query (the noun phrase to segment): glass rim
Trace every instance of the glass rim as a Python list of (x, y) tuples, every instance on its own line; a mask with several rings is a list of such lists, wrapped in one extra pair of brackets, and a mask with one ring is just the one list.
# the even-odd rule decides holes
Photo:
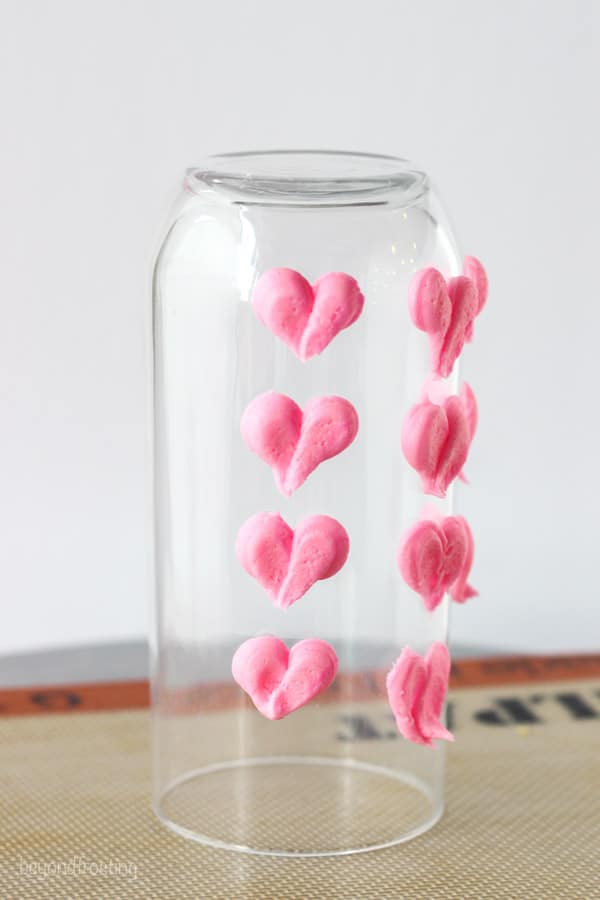
[(408, 204), (419, 198), (429, 187), (428, 175), (405, 158), (375, 153), (329, 150), (289, 150), (245, 151), (210, 155), (202, 165), (187, 168), (185, 186), (194, 193), (202, 193), (208, 189), (238, 196), (241, 203), (245, 197), (250, 202), (279, 202), (294, 201), (300, 205), (311, 205), (323, 201), (347, 203), (364, 202), (386, 203), (381, 195), (390, 194)]

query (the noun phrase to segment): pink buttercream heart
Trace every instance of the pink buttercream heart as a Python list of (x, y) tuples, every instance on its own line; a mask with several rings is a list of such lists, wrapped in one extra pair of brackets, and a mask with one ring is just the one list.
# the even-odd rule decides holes
[(433, 643), (424, 659), (406, 645), (387, 677), (386, 682), (388, 698), (399, 731), (406, 739), (415, 743), (432, 746), (435, 739), (454, 740), (453, 735), (444, 727), (440, 721), (447, 692), (450, 669), (450, 656), (446, 645), (442, 643)]
[(466, 257), (465, 262), (465, 274), (452, 278), (447, 282), (439, 271), (432, 267), (421, 270), (414, 275), (409, 286), (409, 310), (414, 324), (429, 335), (430, 343), (431, 369), (437, 376), (446, 377), (450, 375), (465, 342), (472, 339), (474, 319), (484, 306), (487, 296), (487, 278), (482, 265), (474, 257)]
[[(473, 391), (468, 383), (463, 382), (458, 395), (462, 402), (469, 433), (469, 447), (472, 442), (477, 429), (478, 421), (478, 405)], [(429, 400), (438, 405), (442, 404), (452, 394), (448, 382), (429, 377), (424, 384), (421, 395), (421, 400)], [(465, 474), (462, 470), (458, 476), (463, 482), (469, 483)]]
[(327, 642), (316, 639), (309, 639), (298, 642), (289, 650), (281, 640), (271, 636), (262, 636), (247, 640), (236, 650), (232, 662), (232, 673), (235, 680), (250, 697), (256, 708), (267, 718), (273, 720), (280, 719), (303, 706), (331, 685), (337, 673), (338, 661), (335, 651)]
[(239, 530), (236, 542), (236, 552), (239, 560), (246, 572), (257, 580), (277, 607), (286, 609), (299, 599), (319, 580), (327, 579), (338, 573), (345, 563), (349, 552), (349, 539), (346, 531), (338, 521), (328, 516), (318, 515), (304, 518), (293, 531), (278, 513), (263, 512), (250, 517)]
[(471, 440), (469, 421), (461, 397), (453, 395), (446, 398), (438, 404), (426, 399), (414, 405), (409, 411), (402, 426), (401, 443), (404, 454), (408, 462), (420, 474), (424, 492), (440, 497), (444, 497), (449, 484), (459, 475), (467, 458)]
[(314, 398), (307, 403), (303, 411), (290, 397), (270, 391), (257, 397), (247, 407), (241, 419), (241, 433), (248, 447), (273, 469), (276, 483), (280, 491), (287, 496), (291, 495), (322, 462), (339, 454), (351, 444), (358, 432), (358, 417), (352, 403), (340, 397), (332, 396)]
[(252, 300), (257, 316), (272, 333), (286, 343), (303, 362), (322, 352), (338, 333), (353, 324), (360, 315), (364, 305), (364, 298), (355, 279), (345, 273), (330, 273), (323, 276), (312, 286), (299, 272), (286, 268), (277, 268), (266, 271), (259, 279), (255, 287)]
[(478, 593), (466, 583), (473, 562), (474, 544), (471, 531), (464, 517), (440, 517), (438, 521), (430, 519), (421, 520), (406, 531), (401, 540), (398, 552), (398, 564), (401, 575), (407, 584), (422, 597), (426, 609), (432, 611), (438, 606), (447, 590), (457, 602), (462, 602)]

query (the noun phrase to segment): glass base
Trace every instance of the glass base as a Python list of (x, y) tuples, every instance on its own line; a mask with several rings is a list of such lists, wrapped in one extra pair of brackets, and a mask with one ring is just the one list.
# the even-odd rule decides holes
[(441, 817), (444, 804), (435, 802), (426, 785), (411, 774), (350, 759), (302, 756), (279, 756), (242, 759), (210, 765), (184, 774), (169, 785), (157, 802), (155, 810), (162, 822), (173, 831), (185, 837), (213, 847), (254, 854), (293, 857), (311, 857), (341, 855), (385, 848), (414, 838), (431, 828)]

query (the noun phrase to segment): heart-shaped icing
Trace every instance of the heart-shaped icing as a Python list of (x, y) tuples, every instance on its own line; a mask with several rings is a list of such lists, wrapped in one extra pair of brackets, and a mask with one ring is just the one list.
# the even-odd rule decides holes
[(473, 284), (470, 279), (462, 275), (449, 279), (448, 284), (448, 295), (451, 301), (452, 313), (450, 323), (443, 337), (438, 355), (434, 359), (434, 368), (443, 378), (451, 374), (453, 367), (463, 348), (468, 334), (472, 332), (473, 322), (476, 315), (477, 305), (477, 295)]
[[(478, 405), (473, 391), (468, 383), (462, 382), (458, 395), (462, 402), (469, 433), (469, 446), (472, 442), (478, 425)], [(423, 386), (421, 394), (421, 400), (428, 400), (439, 405), (452, 394), (448, 383), (431, 377), (426, 380)], [(465, 474), (462, 470), (458, 477), (465, 483), (469, 483)]]
[(339, 454), (351, 444), (358, 432), (358, 416), (352, 404), (343, 398), (335, 396), (317, 397), (308, 402), (303, 411), (290, 397), (271, 391), (258, 396), (248, 405), (241, 419), (241, 433), (248, 447), (273, 469), (276, 484), (283, 494), (290, 496), (322, 462)]
[(432, 372), (441, 377), (448, 377), (451, 373), (455, 362), (462, 350), (465, 342), (472, 339), (474, 319), (483, 307), (487, 298), (487, 277), (481, 263), (473, 257), (466, 257), (465, 262), (465, 274), (452, 278), (448, 282), (437, 269), (430, 267), (417, 272), (412, 279), (408, 290), (409, 311), (414, 324), (429, 335)]
[(437, 521), (430, 519), (421, 520), (406, 531), (401, 540), (398, 552), (398, 567), (405, 582), (420, 595), (427, 610), (432, 611), (438, 606), (447, 590), (458, 603), (478, 594), (467, 582), (473, 560), (474, 544), (471, 531), (463, 516), (442, 517)]
[(289, 650), (282, 641), (272, 636), (260, 636), (246, 641), (236, 650), (232, 662), (232, 673), (235, 680), (250, 697), (256, 708), (267, 718), (273, 720), (280, 719), (303, 706), (331, 685), (337, 673), (338, 659), (333, 647), (323, 640), (309, 639), (298, 642)]
[(439, 497), (444, 497), (449, 484), (459, 475), (467, 458), (471, 439), (468, 422), (462, 399), (454, 395), (443, 400), (438, 404), (426, 399), (411, 407), (402, 425), (401, 443), (404, 454), (408, 462), (420, 474), (424, 492)]
[(440, 721), (447, 692), (451, 662), (449, 651), (444, 643), (433, 643), (424, 659), (406, 645), (386, 679), (388, 699), (399, 731), (408, 741), (432, 747), (434, 739), (453, 741), (455, 737), (442, 725)]
[(338, 521), (328, 516), (318, 515), (304, 518), (293, 531), (278, 513), (263, 512), (250, 517), (239, 530), (236, 542), (236, 552), (239, 560), (246, 572), (257, 580), (277, 607), (286, 609), (307, 592), (316, 582), (333, 576), (344, 566), (349, 552), (349, 539), (346, 531)]
[(323, 276), (312, 286), (300, 273), (288, 268), (277, 268), (266, 271), (259, 279), (254, 290), (252, 301), (257, 316), (272, 333), (286, 343), (303, 362), (322, 352), (338, 333), (353, 324), (360, 315), (364, 305), (364, 297), (355, 279), (344, 273), (330, 273)]

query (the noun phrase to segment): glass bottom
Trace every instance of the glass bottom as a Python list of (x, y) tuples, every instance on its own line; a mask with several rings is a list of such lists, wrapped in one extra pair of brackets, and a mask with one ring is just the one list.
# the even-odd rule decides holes
[(278, 756), (243, 759), (215, 764), (191, 771), (171, 782), (156, 804), (155, 811), (165, 825), (180, 835), (210, 846), (252, 854), (293, 857), (307, 857), (341, 855), (385, 848), (414, 838), (431, 828), (442, 816), (443, 803), (435, 801), (425, 783), (411, 774), (354, 760), (323, 757)]

